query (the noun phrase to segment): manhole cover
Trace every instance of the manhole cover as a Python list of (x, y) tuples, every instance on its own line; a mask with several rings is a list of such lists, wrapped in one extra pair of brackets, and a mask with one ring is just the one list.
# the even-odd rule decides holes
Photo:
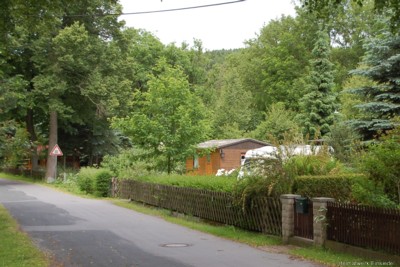
[(173, 248), (186, 247), (191, 246), (191, 244), (179, 243), (170, 243), (168, 244), (163, 244), (159, 246), (164, 247)]

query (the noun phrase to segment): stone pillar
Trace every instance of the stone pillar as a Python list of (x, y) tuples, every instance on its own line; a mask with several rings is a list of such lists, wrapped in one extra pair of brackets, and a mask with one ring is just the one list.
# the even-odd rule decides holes
[(327, 203), (329, 202), (333, 202), (336, 200), (332, 198), (318, 197), (320, 198), (313, 198), (312, 200), (313, 206), (313, 210), (314, 218), (313, 223), (314, 245), (318, 247), (324, 247), (327, 236), (327, 229), (326, 231), (327, 223), (326, 217), (327, 213)]
[(291, 238), (294, 234), (294, 206), (295, 198), (301, 197), (300, 195), (290, 194), (283, 194), (285, 195), (281, 195), (280, 199), (282, 204), (282, 237), (283, 243), (287, 244), (290, 236)]

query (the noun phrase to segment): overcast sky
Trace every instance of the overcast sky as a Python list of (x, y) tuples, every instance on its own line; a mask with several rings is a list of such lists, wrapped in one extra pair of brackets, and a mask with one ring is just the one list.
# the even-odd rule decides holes
[[(208, 50), (237, 48), (244, 47), (243, 41), (250, 39), (255, 38), (264, 24), (267, 24), (270, 20), (279, 18), (283, 14), (292, 16), (295, 14), (294, 7), (291, 0), (247, 0), (241, 2), (225, 5), (179, 11), (147, 14), (121, 16), (121, 19), (125, 20), (128, 27), (141, 28), (151, 32), (165, 44), (173, 42), (179, 45), (184, 41), (192, 45), (194, 38), (201, 40), (204, 48)], [(171, 9), (236, 1), (234, 0), (161, 0), (129, 0), (120, 0), (124, 13)]]

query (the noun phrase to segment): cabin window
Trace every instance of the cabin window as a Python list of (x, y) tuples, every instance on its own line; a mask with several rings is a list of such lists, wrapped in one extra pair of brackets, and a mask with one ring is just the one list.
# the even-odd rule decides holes
[(193, 162), (193, 167), (194, 169), (198, 169), (199, 167), (199, 160), (198, 155), (194, 155)]

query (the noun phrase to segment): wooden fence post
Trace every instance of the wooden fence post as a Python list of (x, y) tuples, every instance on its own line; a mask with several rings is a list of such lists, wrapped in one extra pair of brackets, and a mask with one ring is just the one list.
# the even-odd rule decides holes
[(300, 195), (290, 194), (285, 194), (280, 196), (280, 198), (282, 205), (282, 237), (283, 243), (287, 244), (289, 240), (289, 238), (293, 236), (294, 234), (294, 204), (295, 198), (301, 197)]
[(327, 211), (327, 203), (330, 202), (334, 202), (335, 200), (334, 198), (330, 198), (320, 197), (318, 198), (313, 198), (312, 200), (313, 204), (313, 208), (314, 220), (313, 225), (314, 241), (314, 245), (318, 247), (323, 247), (327, 238), (327, 217), (326, 219)]
[(118, 184), (118, 179), (116, 177), (112, 177), (111, 184), (111, 197), (118, 197), (117, 186), (118, 188), (117, 182)]

